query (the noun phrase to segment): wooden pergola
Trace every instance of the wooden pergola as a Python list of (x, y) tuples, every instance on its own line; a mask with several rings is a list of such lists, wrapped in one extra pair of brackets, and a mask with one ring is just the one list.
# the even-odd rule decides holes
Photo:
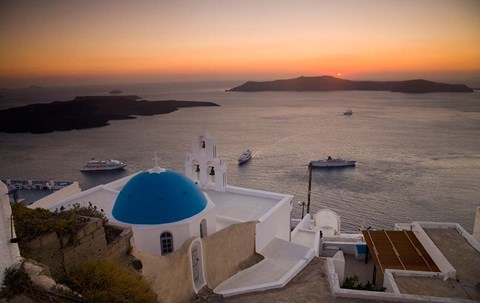
[(396, 269), (435, 272), (440, 272), (440, 271), (428, 253), (412, 231), (376, 231), (364, 230), (362, 233), (367, 243), (368, 251), (371, 255), (375, 265), (373, 283), (375, 283), (375, 278), (378, 270), (383, 277), (385, 269)]

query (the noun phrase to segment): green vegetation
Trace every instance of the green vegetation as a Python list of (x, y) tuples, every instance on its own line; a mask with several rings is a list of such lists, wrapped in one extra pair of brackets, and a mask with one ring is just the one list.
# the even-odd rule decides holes
[(108, 223), (108, 219), (104, 213), (103, 209), (98, 210), (97, 206), (92, 205), (90, 201), (88, 206), (82, 206), (78, 203), (74, 203), (71, 208), (66, 210), (63, 206), (58, 210), (55, 211), (56, 216), (61, 218), (62, 217), (66, 219), (69, 218), (72, 213), (77, 216), (92, 217), (98, 218), (102, 219), (102, 222), (104, 226)]
[[(55, 294), (35, 288), (27, 274), (23, 270), (23, 265), (18, 269), (11, 268), (6, 270), (6, 276), (3, 287), (0, 293), (1, 298), (10, 298), (20, 295), (26, 296), (36, 302), (70, 302), (70, 300), (87, 303), (91, 302), (100, 303), (104, 302), (119, 303), (144, 303), (157, 302), (157, 297), (141, 275), (108, 259), (103, 261), (88, 261), (68, 274), (64, 281), (66, 285), (81, 295), (81, 298), (73, 298), (64, 294)], [(62, 208), (53, 212), (41, 208), (31, 209), (20, 203), (13, 203), (12, 210), (17, 236), (20, 240), (20, 248), (23, 256), (29, 252), (22, 245), (43, 235), (54, 232), (61, 237), (69, 237), (72, 244), (75, 239), (77, 233), (91, 217), (101, 218), (104, 226), (108, 221), (103, 211), (98, 209), (90, 203), (88, 206), (82, 206), (78, 203), (74, 204), (68, 209)], [(113, 227), (109, 234), (121, 232)]]
[(143, 278), (138, 274), (110, 260), (106, 260), (99, 262), (87, 262), (75, 270), (69, 275), (67, 284), (74, 290), (82, 294), (83, 302), (107, 303), (140, 303), (157, 302), (157, 297)]
[(78, 231), (89, 219), (85, 217), (94, 217), (101, 218), (105, 226), (108, 220), (102, 210), (97, 210), (97, 208), (90, 203), (89, 206), (82, 206), (78, 203), (73, 204), (71, 208), (67, 210), (63, 208), (54, 212), (41, 208), (31, 209), (20, 203), (13, 203), (12, 210), (17, 237), (20, 239), (20, 248), (23, 249), (22, 244), (41, 236), (49, 233), (54, 232), (60, 237), (69, 237), (70, 243), (74, 243), (75, 237)]
[(351, 289), (361, 290), (372, 291), (378, 291), (383, 292), (387, 289), (383, 287), (378, 287), (374, 284), (372, 284), (369, 280), (364, 286), (362, 283), (358, 283), (359, 279), (360, 278), (356, 275), (351, 276), (353, 277), (348, 277), (346, 278), (344, 284), (343, 282), (342, 288)]
[(24, 269), (22, 264), (19, 268), (13, 267), (5, 269), (5, 278), (0, 293), (0, 298), (9, 299), (16, 298), (18, 303), (21, 298), (30, 298), (29, 302), (33, 301), (36, 302), (46, 302), (59, 303), (72, 302), (71, 300), (76, 298), (70, 294), (55, 294), (38, 288), (34, 286), (30, 278)]
[(65, 236), (67, 235), (74, 236), (77, 230), (77, 224), (75, 216), (71, 215), (68, 219), (56, 216), (56, 214), (45, 209), (38, 208), (34, 209), (30, 209), (20, 203), (12, 204), (12, 210), (16, 233), (21, 243), (29, 241), (41, 236), (55, 231), (60, 236)]
[(0, 292), (0, 298), (11, 298), (17, 294), (30, 293), (32, 292), (32, 283), (28, 275), (20, 268), (9, 267), (5, 269), (5, 276), (1, 291)]

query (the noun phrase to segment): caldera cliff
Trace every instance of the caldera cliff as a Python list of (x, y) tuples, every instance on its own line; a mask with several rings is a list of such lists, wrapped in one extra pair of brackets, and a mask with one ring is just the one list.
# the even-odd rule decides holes
[(233, 88), (227, 91), (257, 92), (258, 91), (340, 91), (349, 90), (372, 91), (385, 91), (409, 93), (455, 92), (474, 92), (471, 88), (463, 84), (449, 84), (429, 81), (423, 79), (399, 81), (356, 81), (337, 78), (329, 76), (307, 77), (301, 77), (291, 79), (268, 81), (261, 82), (249, 81), (239, 86)]
[(46, 133), (56, 131), (65, 131), (69, 130), (90, 128), (104, 126), (108, 125), (110, 120), (133, 119), (137, 116), (164, 114), (178, 110), (179, 108), (201, 106), (220, 106), (212, 102), (194, 101), (178, 101), (174, 100), (158, 101), (150, 101), (142, 100), (137, 96), (82, 96), (69, 101), (57, 101), (49, 103), (36, 104), (0, 110), (0, 131), (12, 133), (26, 132), (37, 133)]

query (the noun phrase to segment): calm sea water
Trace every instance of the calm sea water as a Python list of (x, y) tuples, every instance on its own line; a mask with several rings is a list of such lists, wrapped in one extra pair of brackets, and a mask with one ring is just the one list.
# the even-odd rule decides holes
[[(75, 95), (106, 95), (110, 89), (120, 89), (126, 94), (136, 94), (148, 100), (163, 100), (167, 99), (209, 101), (217, 102), (221, 107), (187, 108), (170, 114), (137, 118), (133, 120), (113, 121), (106, 127), (36, 135), (0, 133), (0, 179), (56, 179), (79, 181), (82, 188), (86, 189), (153, 166), (155, 151), (161, 158), (161, 166), (183, 172), (185, 156), (191, 148), (191, 139), (206, 129), (216, 138), (218, 153), (225, 159), (228, 166), (228, 183), (233, 185), (294, 194), (294, 217), (300, 217), (301, 209), (297, 202), (307, 200), (308, 174), (307, 165), (310, 160), (331, 156), (357, 160), (356, 168), (333, 170), (313, 170), (311, 212), (326, 206), (338, 212), (342, 219), (342, 229), (349, 231), (357, 229), (362, 218), (373, 228), (391, 228), (395, 222), (408, 222), (418, 220), (458, 222), (471, 232), (473, 228), (475, 207), (480, 204), (480, 92), (465, 94), (426, 94), (418, 95), (384, 92), (269, 92), (252, 93), (226, 92), (224, 90), (241, 83), (206, 83), (156, 84), (101, 86), (32, 90), (29, 94), (17, 92), (1, 93), (0, 109), (22, 104), (72, 99)], [(124, 172), (86, 174), (78, 171), (90, 157), (119, 159), (129, 164)], [(240, 168), (235, 161), (245, 148), (253, 150), (253, 159)], [(343, 116), (346, 107), (353, 108), (353, 116)]]

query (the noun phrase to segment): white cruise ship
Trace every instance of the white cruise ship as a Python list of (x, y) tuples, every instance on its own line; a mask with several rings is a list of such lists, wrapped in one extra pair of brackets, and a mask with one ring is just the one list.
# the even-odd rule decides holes
[(88, 171), (101, 171), (116, 170), (123, 169), (126, 165), (126, 164), (118, 160), (95, 160), (93, 157), (87, 164), (82, 167), (81, 171), (85, 172)]

